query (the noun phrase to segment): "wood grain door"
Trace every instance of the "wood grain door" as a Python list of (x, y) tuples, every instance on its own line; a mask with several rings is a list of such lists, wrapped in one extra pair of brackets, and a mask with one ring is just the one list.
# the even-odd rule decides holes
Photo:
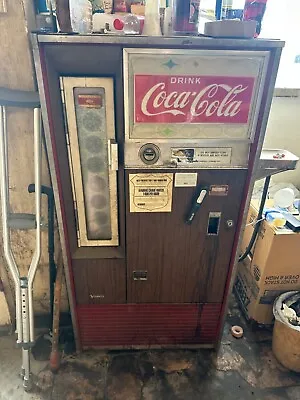
[[(207, 195), (202, 204), (191, 225), (187, 225), (183, 220), (195, 191), (196, 187), (173, 187), (172, 212), (134, 213), (129, 212), (128, 189), (128, 172), (126, 172), (127, 203), (126, 210), (127, 277), (127, 302), (132, 303), (141, 303), (145, 302), (164, 303), (221, 302), (227, 276), (241, 199), (246, 177), (246, 170), (198, 170), (197, 185), (228, 185), (228, 192), (226, 196)], [(207, 232), (210, 213), (220, 213), (220, 221), (218, 234), (209, 235)], [(232, 228), (227, 225), (228, 219), (233, 221)], [(139, 280), (139, 274), (144, 278)], [(144, 171), (131, 171), (140, 173)]]

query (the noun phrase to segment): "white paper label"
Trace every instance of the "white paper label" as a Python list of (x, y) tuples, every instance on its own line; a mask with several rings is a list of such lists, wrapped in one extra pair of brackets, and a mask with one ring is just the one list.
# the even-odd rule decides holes
[(172, 204), (173, 173), (152, 173), (150, 174), (142, 173), (140, 174), (129, 174), (130, 209), (130, 212), (171, 212)]
[(175, 187), (195, 187), (197, 184), (197, 173), (176, 173), (175, 176)]
[(226, 165), (227, 164), (229, 165), (231, 161), (231, 148), (196, 148), (195, 160), (200, 163), (210, 163)]

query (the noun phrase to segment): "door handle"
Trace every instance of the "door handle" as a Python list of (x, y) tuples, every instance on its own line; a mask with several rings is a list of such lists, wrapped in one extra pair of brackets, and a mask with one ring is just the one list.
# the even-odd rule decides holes
[(118, 169), (118, 144), (114, 141), (110, 139), (108, 141), (108, 154), (109, 166), (112, 171), (117, 171)]
[(186, 224), (192, 224), (194, 218), (206, 196), (208, 191), (208, 188), (206, 187), (200, 186), (195, 195), (193, 198), (191, 206), (186, 216), (185, 220)]

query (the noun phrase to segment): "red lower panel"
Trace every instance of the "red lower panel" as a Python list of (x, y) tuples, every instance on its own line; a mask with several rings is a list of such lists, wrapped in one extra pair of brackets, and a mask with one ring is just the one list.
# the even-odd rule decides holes
[(217, 330), (222, 304), (114, 304), (110, 305), (86, 305), (77, 307), (79, 323), (81, 344), (83, 348), (91, 347), (140, 346), (144, 346), (209, 344), (215, 345), (217, 337)]

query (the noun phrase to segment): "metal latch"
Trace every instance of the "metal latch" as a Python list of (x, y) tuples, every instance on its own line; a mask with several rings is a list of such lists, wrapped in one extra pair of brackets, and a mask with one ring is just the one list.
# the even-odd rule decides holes
[(110, 139), (108, 141), (108, 156), (110, 169), (113, 171), (117, 171), (118, 169), (118, 145), (117, 143)]

